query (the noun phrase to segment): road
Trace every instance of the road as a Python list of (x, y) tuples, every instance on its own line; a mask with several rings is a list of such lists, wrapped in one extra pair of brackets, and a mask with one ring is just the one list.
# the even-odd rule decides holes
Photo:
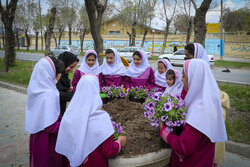
[[(22, 93), (0, 87), (0, 146), (0, 166), (3, 167), (17, 166), (28, 167), (29, 165), (29, 134), (25, 130), (24, 125), (25, 127), (25, 106), (27, 95)], [(230, 167), (245, 167), (250, 165), (250, 159), (248, 159), (239, 155), (228, 152), (226, 154), (226, 160), (223, 166)]]
[[(230, 68), (230, 73), (222, 72), (225, 68), (218, 67), (214, 67), (212, 70), (216, 79), (219, 80), (235, 82), (247, 83), (250, 84), (250, 71), (248, 70), (240, 69), (236, 69)], [(17, 53), (16, 59), (26, 60), (33, 61), (37, 61), (43, 57), (45, 56), (43, 54), (29, 53)], [(150, 60), (150, 64), (154, 70), (157, 68), (157, 61), (155, 60)], [(4, 52), (2, 51), (0, 51), (0, 57), (4, 57)], [(176, 69), (180, 71), (182, 71), (182, 67), (173, 67)], [(80, 61), (79, 64), (80, 64), (83, 58), (82, 56), (79, 56)]]

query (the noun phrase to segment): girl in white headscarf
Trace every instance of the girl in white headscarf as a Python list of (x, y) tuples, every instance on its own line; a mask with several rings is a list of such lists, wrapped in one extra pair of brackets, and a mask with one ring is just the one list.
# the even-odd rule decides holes
[(227, 135), (225, 125), (223, 118), (223, 114), (221, 106), (220, 93), (217, 83), (209, 66), (208, 63), (203, 60), (199, 59), (185, 60), (182, 80), (185, 88), (188, 92), (185, 101), (185, 107), (188, 112), (186, 116), (186, 123), (182, 130), (181, 134), (178, 136), (171, 132), (171, 133), (166, 130), (165, 126), (160, 123), (162, 127), (161, 130), (161, 135), (164, 140), (171, 146), (172, 150), (172, 154), (170, 162), (170, 166), (177, 166), (190, 167), (188, 166), (196, 167), (200, 166), (205, 167), (209, 167), (213, 166), (214, 155), (215, 147), (215, 142), (225, 142), (227, 139)]
[(186, 45), (185, 48), (185, 60), (190, 59), (201, 59), (205, 61), (209, 64), (209, 59), (207, 53), (205, 49), (201, 44), (197, 43), (190, 43)]
[(154, 71), (153, 70), (151, 66), (150, 68), (149, 62), (147, 56), (143, 51), (139, 50), (133, 53), (133, 60), (130, 65), (128, 69), (127, 68), (127, 73), (125, 79), (125, 88), (129, 88), (138, 86), (139, 87), (145, 87), (148, 89), (152, 89), (150, 88), (154, 87), (155, 83)]
[(170, 62), (166, 59), (160, 59), (162, 60), (158, 61), (158, 69), (155, 73), (154, 75), (155, 77), (155, 86), (156, 88), (160, 88), (162, 92), (164, 92), (167, 86), (168, 86), (166, 80), (166, 73), (169, 69), (173, 69), (173, 67)]
[[(207, 53), (205, 49), (201, 44), (197, 43), (190, 43), (185, 46), (185, 58), (184, 58), (185, 60), (192, 59), (201, 59), (205, 61), (209, 64), (209, 59)], [(184, 88), (181, 95), (182, 100), (183, 99), (185, 99), (187, 92)]]
[(116, 49), (112, 48), (111, 49), (107, 49), (105, 53), (105, 57), (102, 67), (101, 65), (102, 77), (102, 87), (105, 86), (112, 86), (112, 85), (116, 86), (120, 86), (124, 85), (124, 77), (126, 73), (126, 70), (121, 60), (119, 52)]
[(57, 59), (53, 57), (44, 57), (38, 61), (38, 62), (35, 66), (31, 76), (27, 91), (27, 97), (25, 117), (25, 128), (30, 134), (30, 142), (29, 146), (30, 154), (30, 167), (57, 167), (62, 166), (62, 156), (55, 152), (55, 148), (56, 140), (61, 118), (60, 113), (59, 92), (56, 87), (56, 82), (61, 78), (61, 74), (64, 70), (64, 65), (62, 61)]
[(101, 86), (102, 80), (101, 69), (100, 69), (97, 57), (97, 53), (93, 50), (88, 50), (85, 54), (82, 62), (80, 66), (75, 72), (73, 76), (72, 83), (74, 93), (76, 89), (76, 87), (82, 75), (83, 76), (85, 74), (91, 74), (96, 75), (99, 79), (99, 83)]
[(90, 167), (99, 166), (108, 167), (108, 158), (117, 154), (118, 154), (121, 148), (121, 145), (124, 146), (126, 142), (126, 136), (119, 136), (117, 141), (113, 142), (113, 135), (114, 131), (109, 114), (101, 109), (102, 105), (102, 101), (99, 94), (99, 86), (98, 79), (95, 75), (87, 74), (82, 76), (77, 86), (76, 91), (62, 119), (60, 127), (56, 144), (56, 151), (61, 154), (65, 155), (68, 159), (72, 167), (79, 166)]
[(177, 95), (180, 96), (181, 96), (181, 94), (183, 90), (183, 86), (184, 86), (182, 81), (181, 78), (180, 72), (176, 70), (172, 69), (171, 69), (166, 72), (166, 81), (168, 85), (165, 90), (163, 94), (165, 95), (166, 94), (173, 96)]

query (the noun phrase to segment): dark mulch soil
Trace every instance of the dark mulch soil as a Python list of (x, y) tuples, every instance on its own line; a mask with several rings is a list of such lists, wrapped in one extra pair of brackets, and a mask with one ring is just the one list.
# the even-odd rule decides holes
[(103, 105), (103, 109), (108, 112), (113, 119), (111, 119), (117, 123), (121, 123), (123, 128), (126, 132), (127, 139), (127, 143), (120, 154), (121, 156), (125, 157), (129, 157), (142, 154), (159, 151), (161, 149), (165, 148), (164, 144), (162, 144), (160, 137), (159, 129), (155, 130), (155, 128), (150, 125), (150, 121), (146, 118), (144, 116), (144, 111), (143, 104), (121, 99), (116, 99), (106, 104)]

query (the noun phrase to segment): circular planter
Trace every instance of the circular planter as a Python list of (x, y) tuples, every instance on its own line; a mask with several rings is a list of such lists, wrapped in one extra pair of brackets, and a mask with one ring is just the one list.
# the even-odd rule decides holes
[(144, 167), (163, 167), (169, 164), (170, 157), (171, 153), (171, 149), (163, 149), (161, 150), (156, 152), (140, 155), (128, 158), (125, 158), (121, 156), (118, 156), (114, 159), (109, 159), (109, 166), (112, 167), (139, 167), (137, 166)]

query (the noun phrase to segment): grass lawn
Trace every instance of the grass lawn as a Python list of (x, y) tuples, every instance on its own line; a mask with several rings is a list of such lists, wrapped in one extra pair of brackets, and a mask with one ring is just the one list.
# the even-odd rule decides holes
[(250, 63), (246, 62), (240, 62), (228, 61), (220, 60), (216, 60), (214, 64), (214, 66), (220, 66), (227, 67), (231, 67), (244, 68), (242, 67), (246, 68), (250, 68)]
[[(229, 139), (238, 142), (250, 144), (250, 126), (249, 122), (250, 118), (250, 87), (245, 86), (241, 86), (226, 84), (220, 84), (219, 86), (221, 90), (226, 92), (229, 95), (231, 108), (227, 111), (226, 120), (226, 126)], [(33, 62), (16, 61), (16, 66), (10, 68), (8, 73), (0, 72), (0, 80), (6, 82), (24, 86), (27, 87), (32, 71), (34, 67), (35, 63)], [(3, 59), (0, 58), (0, 71), (3, 67)], [(69, 77), (72, 81), (73, 72), (69, 74)]]
[(16, 66), (12, 67), (9, 68), (9, 72), (8, 73), (2, 72), (3, 66), (3, 60), (4, 59), (0, 58), (0, 80), (3, 81), (10, 83), (11, 83), (24, 86), (27, 87), (28, 83), (29, 83), (30, 77), (34, 67), (35, 63), (36, 62), (32, 62), (18, 61), (16, 59)]

